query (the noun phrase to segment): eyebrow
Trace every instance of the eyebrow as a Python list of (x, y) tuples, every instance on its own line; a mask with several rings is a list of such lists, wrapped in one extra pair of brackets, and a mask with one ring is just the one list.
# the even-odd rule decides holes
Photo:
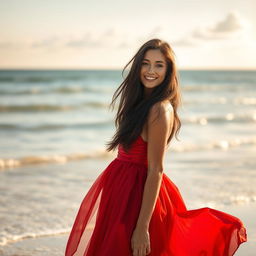
[[(155, 61), (158, 63), (165, 63), (162, 61)], [(142, 59), (148, 61), (150, 60), (147, 59)]]

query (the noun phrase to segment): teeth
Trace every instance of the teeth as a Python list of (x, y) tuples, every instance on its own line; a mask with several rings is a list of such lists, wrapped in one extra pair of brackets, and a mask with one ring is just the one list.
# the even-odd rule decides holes
[(148, 80), (155, 80), (157, 78), (148, 77), (144, 77)]

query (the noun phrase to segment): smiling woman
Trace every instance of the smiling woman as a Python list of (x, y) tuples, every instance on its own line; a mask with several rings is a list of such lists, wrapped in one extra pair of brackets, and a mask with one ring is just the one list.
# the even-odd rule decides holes
[(168, 43), (158, 39), (152, 39), (144, 44), (128, 64), (133, 61), (130, 71), (123, 82), (114, 94), (112, 103), (114, 103), (118, 95), (122, 92), (116, 119), (117, 132), (108, 144), (108, 151), (118, 147), (117, 156), (106, 168), (96, 180), (82, 202), (70, 234), (66, 248), (66, 256), (110, 256), (143, 256), (147, 255), (156, 256), (204, 256), (232, 256), (241, 244), (247, 240), (246, 230), (241, 220), (227, 213), (207, 207), (192, 210), (188, 211), (177, 186), (170, 180), (164, 172), (164, 159), (167, 147), (175, 133), (176, 136), (180, 126), (180, 122), (177, 111), (180, 101), (179, 86), (173, 52)]
[(141, 69), (140, 76), (141, 81), (145, 87), (146, 88), (153, 88), (162, 83), (165, 78), (166, 71), (167, 67), (167, 64), (164, 56), (159, 49), (155, 49), (157, 50), (149, 50), (147, 51), (143, 60)]

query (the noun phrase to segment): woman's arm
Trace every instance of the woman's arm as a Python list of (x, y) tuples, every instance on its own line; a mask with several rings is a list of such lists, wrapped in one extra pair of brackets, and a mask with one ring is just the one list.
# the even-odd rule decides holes
[(148, 133), (147, 152), (148, 168), (147, 177), (144, 188), (142, 203), (140, 213), (137, 222), (137, 226), (142, 227), (148, 228), (150, 221), (155, 205), (159, 192), (162, 178), (164, 155), (165, 153), (167, 140), (171, 131), (173, 122), (173, 115), (172, 108), (170, 108), (170, 104), (162, 103), (156, 103), (151, 109), (149, 113), (148, 124)]
[(173, 111), (172, 106), (170, 109), (170, 104), (156, 103), (150, 110), (148, 120), (148, 130), (147, 153), (148, 166), (147, 177), (144, 187), (142, 202), (140, 211), (135, 230), (134, 230), (131, 242), (132, 249), (135, 256), (140, 255), (145, 255), (150, 253), (150, 242), (148, 230), (151, 217), (153, 213), (160, 188), (162, 179), (163, 168), (163, 164), (166, 145), (169, 134), (170, 129), (172, 129), (173, 119)]

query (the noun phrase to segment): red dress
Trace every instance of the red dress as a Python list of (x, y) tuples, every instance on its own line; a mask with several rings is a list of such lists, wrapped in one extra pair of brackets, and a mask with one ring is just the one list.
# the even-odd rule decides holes
[[(119, 143), (117, 156), (97, 178), (85, 196), (81, 204), (71, 231), (66, 247), (65, 256), (132, 256), (131, 241), (131, 237), (137, 221), (141, 205), (143, 193), (144, 185), (147, 175), (147, 143), (140, 135), (133, 143), (127, 154)], [(187, 210), (185, 204), (179, 191), (175, 184), (163, 173), (161, 186), (149, 227), (151, 251), (150, 256), (229, 256), (234, 254), (240, 244), (247, 241), (246, 229), (240, 219), (227, 213), (206, 207), (192, 210)]]

